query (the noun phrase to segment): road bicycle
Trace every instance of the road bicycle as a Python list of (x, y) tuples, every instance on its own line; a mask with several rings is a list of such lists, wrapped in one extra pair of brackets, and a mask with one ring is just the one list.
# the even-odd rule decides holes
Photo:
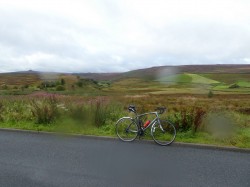
[[(144, 135), (145, 135), (145, 131), (150, 127), (151, 127), (151, 135), (153, 139), (157, 144), (162, 145), (164, 146), (169, 145), (173, 142), (176, 136), (176, 130), (172, 122), (168, 120), (161, 120), (159, 116), (161, 114), (165, 112), (167, 108), (163, 107), (157, 107), (155, 112), (150, 112), (141, 114), (137, 114), (135, 105), (130, 105), (128, 108), (129, 112), (133, 112), (136, 116), (134, 118), (130, 117), (123, 117), (118, 120), (116, 124), (116, 133), (119, 138), (123, 141), (128, 142), (130, 142), (134, 140), (139, 136), (139, 138)], [(148, 115), (155, 115), (155, 118), (151, 121), (147, 121), (143, 124), (142, 118)]]

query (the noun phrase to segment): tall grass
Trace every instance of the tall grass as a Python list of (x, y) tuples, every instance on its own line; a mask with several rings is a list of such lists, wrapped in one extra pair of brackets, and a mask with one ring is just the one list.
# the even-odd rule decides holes
[(3, 121), (3, 104), (4, 103), (0, 102), (0, 121)]
[(55, 96), (50, 96), (49, 98), (45, 98), (41, 100), (32, 100), (31, 103), (31, 112), (36, 121), (37, 124), (51, 124), (55, 121), (58, 116), (59, 113), (57, 105), (57, 100)]
[(193, 131), (193, 133), (197, 132), (197, 130), (201, 127), (202, 121), (207, 112), (202, 108), (200, 107), (189, 107), (187, 108), (182, 108), (181, 110), (171, 114), (169, 117), (174, 124), (175, 124), (177, 131), (184, 132), (191, 130)]
[[(67, 96), (52, 94), (43, 94), (39, 94), (19, 97), (19, 96), (0, 97), (0, 126), (20, 128), (42, 130), (47, 130), (51, 131), (62, 130), (65, 132), (70, 132), (86, 134), (105, 135), (109, 135), (113, 136), (115, 133), (114, 124), (120, 117), (128, 115), (126, 107), (130, 104), (136, 104), (138, 113), (153, 111), (158, 106), (164, 106), (168, 107), (168, 113), (163, 114), (160, 118), (167, 118), (174, 123), (178, 132), (177, 135), (181, 140), (196, 141), (195, 139), (202, 136), (206, 139), (210, 137), (209, 141), (220, 142), (227, 142), (225, 144), (246, 146), (250, 136), (249, 132), (250, 126), (250, 117), (248, 111), (250, 100), (244, 98), (224, 96), (225, 98), (216, 95), (212, 98), (207, 98), (207, 96), (171, 96), (159, 95), (124, 97), (93, 97)], [(219, 119), (213, 114), (218, 112), (218, 116), (224, 116), (224, 123), (227, 122), (226, 119), (230, 119), (236, 128), (233, 128), (233, 133), (228, 133), (230, 136), (220, 139), (211, 140), (218, 131), (216, 127), (212, 127), (215, 123), (210, 119)], [(210, 120), (210, 124), (205, 123)], [(208, 126), (212, 126), (209, 130)]]

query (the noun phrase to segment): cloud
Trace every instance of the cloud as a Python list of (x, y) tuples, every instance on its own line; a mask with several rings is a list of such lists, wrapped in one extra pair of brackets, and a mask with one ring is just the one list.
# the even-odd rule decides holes
[(0, 72), (27, 70), (74, 72), (107, 72), (126, 71), (139, 68), (164, 65), (227, 63), (250, 63), (250, 23), (250, 2), (245, 0), (240, 1), (188, 0), (175, 1), (171, 0), (122, 0), (118, 1), (112, 0), (57, 0), (51, 1), (47, 0), (27, 1), (8, 0), (10, 1), (0, 1)]

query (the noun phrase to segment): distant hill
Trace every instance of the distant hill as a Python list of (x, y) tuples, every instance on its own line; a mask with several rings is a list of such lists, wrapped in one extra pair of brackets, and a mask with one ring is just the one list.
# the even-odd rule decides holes
[(39, 74), (34, 73), (20, 72), (16, 72), (12, 73), (1, 73), (0, 76), (0, 86), (3, 85), (31, 85), (35, 84), (40, 81), (40, 79)]
[(75, 73), (72, 75), (80, 76), (81, 78), (85, 78), (92, 79), (100, 81), (101, 80), (114, 80), (120, 77), (123, 73)]
[(29, 70), (29, 71), (16, 72), (6, 73), (0, 73), (0, 86), (5, 84), (10, 85), (16, 85), (35, 84), (39, 82), (39, 81), (54, 80), (61, 76), (78, 76), (81, 78), (91, 79), (99, 81), (114, 81), (129, 78), (137, 78), (147, 80), (156, 80), (163, 79), (167, 76), (173, 76), (177, 74), (198, 74), (213, 80), (223, 82), (229, 83), (234, 82), (238, 80), (243, 81), (250, 81), (250, 65), (186, 65), (182, 66), (162, 66), (140, 69), (122, 73), (75, 73), (71, 74), (67, 73), (41, 72)]
[(123, 78), (138, 78), (149, 79), (154, 79), (160, 76), (165, 73), (170, 74), (185, 73), (200, 74), (222, 74), (220, 73), (227, 74), (250, 74), (250, 64), (248, 65), (194, 65), (172, 66), (161, 66), (148, 68), (140, 69), (122, 73), (83, 73), (75, 74), (82, 77), (89, 78), (97, 80), (115, 80)]

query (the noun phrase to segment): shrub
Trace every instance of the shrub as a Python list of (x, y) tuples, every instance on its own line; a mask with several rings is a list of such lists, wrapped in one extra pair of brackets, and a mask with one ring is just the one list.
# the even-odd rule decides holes
[(3, 103), (0, 102), (0, 121), (3, 121), (3, 110), (4, 108)]
[(76, 84), (78, 87), (83, 87), (83, 82), (79, 80)]
[(65, 80), (63, 79), (61, 79), (61, 85), (65, 85)]
[(57, 106), (57, 101), (55, 97), (56, 96), (51, 96), (48, 98), (44, 99), (36, 101), (37, 100), (32, 100), (31, 105), (32, 106), (31, 109), (32, 114), (36, 120), (36, 123), (39, 124), (50, 124), (54, 122), (58, 116), (59, 112)]
[(59, 85), (56, 87), (56, 91), (64, 91), (65, 89), (65, 87), (61, 85)]
[(174, 123), (176, 125), (176, 129), (179, 131), (184, 132), (191, 130), (195, 133), (201, 125), (204, 117), (206, 113), (206, 111), (200, 107), (197, 107), (193, 108), (182, 108), (180, 112), (176, 112), (172, 117), (171, 119)]
[(2, 89), (5, 90), (9, 89), (8, 88), (8, 87), (5, 83), (3, 86), (2, 84)]
[(121, 113), (122, 108), (118, 104), (112, 103), (105, 103), (104, 101), (100, 100), (96, 101), (98, 102), (92, 103), (91, 108), (92, 113), (94, 113), (93, 123), (96, 127), (100, 127), (105, 125), (111, 125), (109, 124), (105, 124), (108, 122), (114, 122), (121, 117), (122, 111)]
[(231, 89), (235, 88), (239, 88), (240, 86), (236, 83), (233, 84), (228, 87)]
[(196, 108), (195, 111), (194, 120), (193, 127), (193, 131), (196, 132), (197, 132), (198, 128), (201, 126), (204, 116), (206, 115), (206, 111), (201, 108)]
[(208, 98), (212, 98), (214, 95), (212, 91), (210, 90), (208, 93)]

